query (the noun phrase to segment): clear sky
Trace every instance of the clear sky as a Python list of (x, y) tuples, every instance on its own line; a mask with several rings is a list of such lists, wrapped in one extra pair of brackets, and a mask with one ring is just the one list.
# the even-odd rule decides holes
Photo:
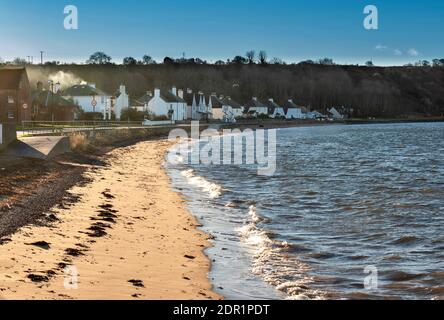
[[(0, 0), (0, 57), (6, 60), (18, 57), (34, 56), (34, 61), (38, 60), (40, 49), (45, 51), (45, 60), (84, 61), (95, 51), (103, 51), (112, 56), (114, 62), (119, 63), (125, 55), (140, 58), (146, 53), (159, 60), (166, 56), (181, 57), (183, 52), (189, 57), (199, 57), (211, 61), (242, 55), (249, 49), (266, 50), (269, 57), (278, 57), (290, 62), (327, 57), (343, 63), (363, 63), (369, 59), (380, 65), (402, 64), (423, 59), (444, 58), (444, 1), (437, 0), (263, 0), (61, 0)], [(377, 5), (379, 12), (379, 30), (365, 30), (363, 26), (364, 15), (363, 8), (370, 4)], [(63, 28), (64, 7), (71, 4), (77, 6), (79, 13), (79, 29), (68, 31)]]

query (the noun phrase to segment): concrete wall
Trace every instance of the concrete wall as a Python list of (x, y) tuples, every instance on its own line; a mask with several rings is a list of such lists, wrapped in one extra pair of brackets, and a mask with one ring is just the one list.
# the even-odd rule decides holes
[(17, 139), (16, 130), (16, 125), (11, 123), (0, 123), (0, 150), (4, 150), (9, 144), (13, 142)]
[[(130, 128), (111, 130), (104, 130), (79, 132), (66, 134), (70, 140), (70, 145), (71, 149), (81, 151), (88, 150), (88, 148), (102, 146), (108, 146), (123, 143), (130, 143), (136, 140), (142, 140), (154, 138), (168, 137), (170, 131), (176, 128), (175, 126), (168, 127), (167, 125), (163, 127), (152, 127), (140, 129), (141, 128)], [(209, 126), (200, 124), (200, 131), (207, 129)], [(180, 127), (189, 133), (192, 127)]]

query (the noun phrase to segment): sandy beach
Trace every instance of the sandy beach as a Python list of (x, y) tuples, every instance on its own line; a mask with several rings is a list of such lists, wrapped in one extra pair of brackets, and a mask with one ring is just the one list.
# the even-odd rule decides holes
[(212, 289), (208, 276), (210, 262), (202, 251), (209, 246), (208, 235), (198, 230), (198, 223), (186, 209), (182, 197), (172, 190), (169, 179), (162, 167), (167, 149), (171, 146), (170, 142), (160, 140), (140, 142), (130, 146), (114, 149), (103, 156), (103, 164), (64, 164), (87, 167), (84, 173), (88, 182), (76, 185), (69, 190), (68, 197), (76, 200), (58, 204), (48, 212), (51, 223), (26, 225), (13, 234), (2, 238), (0, 244), (0, 299), (118, 299), (221, 299)]

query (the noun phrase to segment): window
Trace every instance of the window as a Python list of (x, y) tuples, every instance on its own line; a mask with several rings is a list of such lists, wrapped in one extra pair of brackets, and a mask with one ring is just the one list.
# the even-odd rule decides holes
[(12, 96), (8, 96), (8, 103), (10, 104), (14, 104), (14, 97)]
[(7, 116), (8, 114), (8, 119), (15, 119), (14, 111), (8, 111)]

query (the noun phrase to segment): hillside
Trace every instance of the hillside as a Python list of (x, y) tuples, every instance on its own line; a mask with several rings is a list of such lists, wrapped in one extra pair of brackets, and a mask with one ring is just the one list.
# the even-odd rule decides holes
[(33, 88), (38, 80), (46, 82), (49, 77), (60, 80), (65, 87), (80, 81), (95, 82), (100, 89), (113, 94), (122, 83), (126, 85), (131, 97), (138, 97), (148, 90), (158, 87), (168, 88), (174, 85), (180, 88), (190, 88), (208, 93), (214, 92), (218, 94), (229, 95), (240, 102), (245, 102), (255, 96), (262, 100), (271, 97), (280, 102), (292, 97), (298, 105), (311, 106), (312, 109), (323, 110), (332, 106), (345, 106), (354, 108), (354, 117), (369, 117), (388, 118), (408, 116), (441, 116), (444, 112), (444, 67), (380, 67), (332, 66), (312, 64), (286, 65), (228, 65), (224, 66), (208, 65), (161, 65), (141, 66), (97, 65), (31, 66), (27, 68)]

